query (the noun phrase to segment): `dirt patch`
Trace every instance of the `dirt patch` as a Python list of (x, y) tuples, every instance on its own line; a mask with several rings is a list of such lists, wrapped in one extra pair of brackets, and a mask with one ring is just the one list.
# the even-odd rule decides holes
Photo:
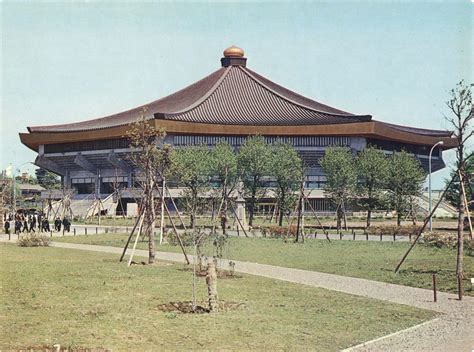
[[(242, 276), (230, 271), (226, 270), (218, 270), (217, 275), (218, 279), (238, 279), (242, 278)], [(207, 273), (208, 272), (204, 269), (201, 270), (197, 269), (196, 272), (196, 276), (201, 277), (206, 277)], [(180, 270), (188, 272), (192, 272), (194, 268), (189, 267), (185, 267), (181, 269)]]
[(133, 261), (132, 260), (131, 265), (154, 266), (170, 266), (174, 264), (172, 263), (165, 262), (159, 261), (154, 262), (156, 263), (150, 264), (144, 261), (137, 262)]
[[(171, 302), (163, 304), (158, 305), (157, 309), (163, 312), (168, 313), (196, 314), (202, 314), (209, 313), (208, 302), (202, 301), (197, 302), (196, 308), (193, 311), (193, 305), (191, 301), (182, 301), (180, 302)], [(226, 301), (219, 301), (219, 311), (223, 311), (226, 312), (244, 308), (246, 308), (246, 304), (242, 303)]]

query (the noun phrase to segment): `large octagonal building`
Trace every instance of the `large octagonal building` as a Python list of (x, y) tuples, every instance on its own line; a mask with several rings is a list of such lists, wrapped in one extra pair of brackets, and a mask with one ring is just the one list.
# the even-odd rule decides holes
[[(404, 149), (416, 155), (426, 170), (430, 148), (439, 141), (443, 141), (442, 149), (438, 146), (433, 152), (432, 171), (443, 168), (442, 150), (456, 147), (457, 143), (451, 132), (402, 126), (374, 120), (371, 115), (357, 115), (324, 104), (300, 95), (273, 82), (248, 68), (243, 50), (233, 46), (225, 50), (219, 69), (191, 85), (168, 96), (136, 108), (105, 117), (73, 123), (44, 126), (30, 126), (27, 133), (20, 133), (21, 142), (38, 153), (35, 164), (62, 176), (65, 188), (73, 189), (75, 199), (94, 193), (103, 198), (112, 192), (112, 183), (118, 180), (123, 187), (133, 186), (134, 169), (127, 161), (126, 155), (130, 152), (129, 143), (125, 136), (130, 124), (136, 121), (146, 107), (146, 118), (157, 127), (164, 127), (167, 133), (166, 142), (177, 147), (199, 144), (205, 144), (211, 147), (219, 140), (225, 139), (237, 149), (249, 135), (261, 134), (270, 142), (278, 138), (293, 144), (308, 167), (306, 188), (321, 189), (325, 182), (325, 177), (319, 165), (319, 161), (328, 146), (346, 146), (357, 152), (369, 145), (373, 145), (390, 153)], [(322, 192), (314, 191), (315, 197), (323, 198)], [(317, 206), (321, 211), (325, 207), (323, 202)]]

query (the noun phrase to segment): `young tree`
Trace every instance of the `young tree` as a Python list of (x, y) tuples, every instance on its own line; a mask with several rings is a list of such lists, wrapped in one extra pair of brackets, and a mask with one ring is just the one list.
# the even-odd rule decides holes
[(238, 179), (237, 174), (237, 158), (232, 147), (224, 139), (223, 141), (218, 142), (211, 152), (211, 165), (210, 169), (212, 175), (219, 184), (219, 192), (222, 205), (220, 215), (222, 229), (224, 234), (226, 234), (227, 216), (229, 196), (235, 188)]
[(355, 160), (350, 149), (341, 147), (331, 147), (326, 150), (324, 157), (321, 160), (321, 165), (327, 179), (324, 189), (337, 207), (337, 229), (340, 230), (343, 217), (345, 217), (345, 210), (350, 198), (354, 196), (357, 178)]
[(249, 198), (249, 225), (252, 226), (256, 202), (265, 194), (264, 183), (264, 177), (269, 175), (270, 169), (271, 149), (262, 136), (253, 136), (246, 139), (246, 140), (241, 147), (238, 156), (237, 156), (238, 168), (245, 190)]
[(276, 186), (275, 193), (279, 215), (278, 226), (282, 226), (284, 214), (292, 211), (297, 199), (294, 193), (298, 188), (303, 168), (301, 159), (292, 145), (277, 141), (272, 147), (270, 172), (270, 176), (275, 180)]
[(190, 227), (194, 228), (196, 224), (196, 216), (198, 212), (206, 203), (206, 199), (201, 196), (208, 190), (210, 174), (210, 153), (208, 148), (203, 146), (190, 146), (185, 148), (173, 150), (171, 155), (172, 165), (170, 172), (173, 178), (175, 178), (184, 189), (182, 193), (185, 207), (190, 216)]
[(130, 155), (130, 160), (140, 172), (137, 180), (141, 187), (142, 191), (142, 208), (144, 212), (143, 227), (145, 236), (148, 236), (148, 245), (149, 253), (148, 264), (154, 263), (155, 257), (155, 244), (154, 231), (156, 215), (155, 210), (154, 195), (153, 191), (156, 186), (157, 178), (164, 173), (165, 169), (169, 166), (169, 158), (170, 150), (169, 146), (163, 144), (165, 133), (164, 129), (156, 129), (153, 124), (142, 115), (139, 120), (131, 124), (131, 128), (127, 132), (127, 136), (130, 140), (130, 145), (133, 151)]
[(382, 150), (371, 147), (368, 147), (356, 156), (356, 169), (358, 176), (358, 180), (356, 188), (357, 201), (360, 207), (367, 211), (367, 220), (366, 225), (368, 228), (371, 224), (371, 216), (372, 212), (383, 205), (385, 188), (388, 177), (388, 162), (387, 158)]
[(464, 230), (464, 195), (461, 188), (467, 189), (467, 168), (466, 161), (468, 153), (467, 147), (467, 143), (474, 133), (472, 123), (474, 120), (474, 110), (472, 104), (472, 94), (469, 87), (462, 81), (457, 84), (455, 88), (450, 91), (448, 100), (446, 103), (452, 117), (445, 118), (455, 129), (454, 133), (458, 142), (456, 153), (456, 167), (459, 178), (458, 200), (457, 203), (458, 210), (457, 257), (456, 271), (458, 283), (458, 291), (459, 299), (463, 298), (462, 280), (464, 276), (463, 269), (463, 246), (464, 238), (463, 234)]
[(411, 209), (411, 200), (415, 197), (421, 195), (423, 183), (425, 179), (426, 175), (419, 162), (415, 157), (415, 156), (404, 151), (399, 152), (395, 152), (389, 160), (387, 185), (388, 193), (388, 200), (391, 207), (393, 209), (397, 212), (397, 225), (400, 226), (402, 217), (403, 216), (410, 213)]

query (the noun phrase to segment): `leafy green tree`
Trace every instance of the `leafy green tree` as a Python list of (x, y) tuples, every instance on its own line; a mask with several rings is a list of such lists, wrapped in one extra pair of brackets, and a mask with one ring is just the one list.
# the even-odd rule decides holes
[(208, 190), (210, 175), (210, 153), (208, 148), (203, 146), (189, 146), (185, 148), (173, 150), (171, 155), (172, 165), (170, 173), (173, 178), (177, 180), (180, 185), (185, 189), (182, 191), (183, 203), (190, 216), (190, 227), (194, 228), (196, 224), (196, 217), (198, 213), (206, 204), (206, 199), (201, 196)]
[(237, 157), (231, 145), (227, 141), (223, 140), (218, 142), (211, 152), (211, 173), (213, 177), (217, 182), (219, 186), (219, 197), (222, 204), (221, 211), (219, 215), (220, 217), (223, 234), (226, 234), (227, 216), (229, 197), (232, 192), (235, 188), (238, 179), (237, 168)]
[[(470, 211), (474, 211), (474, 156), (466, 160), (466, 179), (465, 186), (466, 196), (468, 203), (470, 200), (469, 207)], [(445, 197), (447, 201), (451, 204), (456, 207), (458, 206), (460, 185), (459, 178), (456, 174), (456, 171), (453, 170), (450, 175), (450, 178), (454, 178), (454, 180), (448, 189)], [(445, 180), (446, 186), (449, 184), (449, 180)]]
[(264, 177), (269, 175), (271, 162), (271, 149), (262, 136), (253, 136), (246, 139), (246, 140), (241, 147), (238, 156), (237, 156), (238, 168), (245, 191), (249, 199), (249, 225), (252, 226), (256, 202), (265, 194), (264, 181)]
[(39, 185), (40, 185), (46, 189), (59, 189), (61, 186), (61, 181), (59, 177), (55, 174), (41, 167), (35, 170), (35, 172), (36, 178)]
[(324, 189), (334, 203), (337, 207), (337, 229), (340, 230), (343, 217), (345, 217), (345, 210), (350, 198), (354, 196), (356, 187), (357, 175), (355, 160), (350, 149), (341, 147), (331, 147), (326, 150), (324, 157), (321, 160), (321, 165), (327, 180)]
[(303, 172), (302, 161), (293, 146), (289, 144), (277, 141), (272, 147), (270, 172), (270, 176), (275, 180), (276, 186), (275, 193), (279, 215), (279, 226), (282, 226), (284, 214), (292, 211), (297, 199), (294, 193), (298, 190), (302, 175)]
[(382, 150), (372, 147), (368, 147), (358, 154), (356, 158), (356, 170), (358, 175), (358, 179), (356, 188), (357, 202), (361, 208), (367, 211), (367, 221), (366, 225), (368, 228), (371, 224), (371, 215), (374, 210), (383, 207), (385, 196), (385, 188), (389, 173), (389, 165), (388, 160), (385, 154)]
[(411, 205), (413, 198), (421, 195), (422, 191), (423, 183), (426, 177), (425, 173), (419, 162), (412, 153), (410, 154), (404, 151), (399, 152), (395, 152), (389, 160), (389, 173), (387, 183), (388, 195), (388, 200), (391, 208), (397, 212), (397, 225), (400, 227), (402, 216), (409, 214), (411, 210)]

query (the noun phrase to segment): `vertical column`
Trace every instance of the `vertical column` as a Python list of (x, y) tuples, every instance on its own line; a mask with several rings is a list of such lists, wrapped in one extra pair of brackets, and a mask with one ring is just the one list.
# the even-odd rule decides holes
[(100, 186), (100, 182), (101, 178), (100, 173), (100, 169), (97, 169), (96, 176), (95, 181), (96, 179), (95, 186), (95, 192), (97, 197), (100, 197), (100, 191), (101, 193)]
[(66, 172), (64, 176), (62, 176), (63, 186), (65, 189), (69, 189), (71, 188), (71, 184), (70, 171), (68, 170), (66, 170)]

